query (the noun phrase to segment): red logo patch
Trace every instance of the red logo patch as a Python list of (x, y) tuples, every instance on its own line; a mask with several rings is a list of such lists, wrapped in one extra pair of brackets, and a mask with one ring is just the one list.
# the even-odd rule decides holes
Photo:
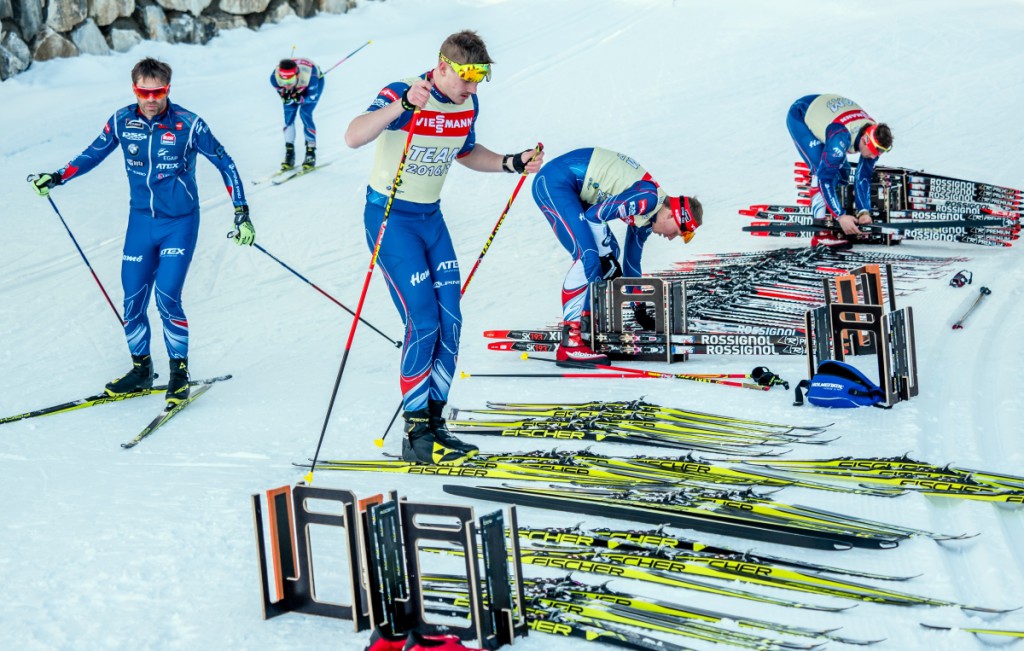
[[(468, 135), (473, 123), (474, 110), (452, 113), (443, 113), (432, 111), (421, 111), (416, 127), (417, 131), (422, 134), (443, 137), (464, 137)], [(408, 130), (409, 123), (402, 130)]]
[(172, 133), (168, 132), (162, 134), (161, 139), (161, 144), (168, 145), (174, 145), (176, 141), (176, 136)]
[(401, 98), (391, 89), (386, 87), (380, 91), (380, 95), (384, 96), (392, 101), (397, 101)]
[(178, 131), (182, 130), (183, 126), (183, 123), (179, 122), (178, 121), (175, 125), (175, 130), (179, 130)]

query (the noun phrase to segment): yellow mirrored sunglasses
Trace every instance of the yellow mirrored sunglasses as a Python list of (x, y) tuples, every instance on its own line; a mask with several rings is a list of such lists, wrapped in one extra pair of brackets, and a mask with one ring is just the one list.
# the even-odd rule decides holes
[(484, 63), (482, 64), (476, 63), (458, 64), (439, 52), (439, 58), (450, 66), (455, 73), (462, 79), (468, 82), (477, 83), (485, 80), (489, 81), (491, 77), (490, 64)]

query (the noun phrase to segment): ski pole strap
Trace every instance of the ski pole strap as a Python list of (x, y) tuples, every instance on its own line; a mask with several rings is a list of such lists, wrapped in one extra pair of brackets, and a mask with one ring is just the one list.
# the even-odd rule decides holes
[(950, 280), (949, 285), (956, 287), (962, 287), (971, 284), (973, 280), (973, 275), (971, 271), (965, 269), (960, 271)]
[(758, 385), (769, 387), (782, 385), (787, 391), (789, 388), (789, 383), (770, 371), (767, 367), (760, 366), (754, 368), (750, 374), (750, 378), (754, 380)]

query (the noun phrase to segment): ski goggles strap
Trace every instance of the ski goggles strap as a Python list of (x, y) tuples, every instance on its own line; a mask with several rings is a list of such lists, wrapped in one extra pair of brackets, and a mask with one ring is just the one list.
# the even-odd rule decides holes
[(690, 202), (688, 197), (671, 196), (668, 200), (671, 214), (680, 230), (684, 243), (689, 243), (695, 235), (695, 231), (699, 226), (693, 217), (690, 207)]
[(463, 64), (457, 63), (446, 57), (443, 53), (439, 53), (439, 58), (450, 66), (455, 73), (462, 79), (468, 82), (475, 83), (485, 81), (489, 81), (491, 77), (490, 63), (469, 63)]

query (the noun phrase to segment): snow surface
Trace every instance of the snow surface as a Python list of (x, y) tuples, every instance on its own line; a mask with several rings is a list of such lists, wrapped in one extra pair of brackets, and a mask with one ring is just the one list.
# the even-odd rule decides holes
[[(126, 54), (46, 62), (0, 85), (2, 234), (0, 245), (0, 414), (7, 415), (91, 394), (129, 364), (122, 332), (55, 215), (22, 181), (28, 173), (55, 170), (89, 144), (114, 109), (130, 102), (129, 69), (143, 55), (159, 56), (175, 68), (173, 100), (203, 116), (237, 162), (247, 183), (275, 170), (281, 155), (279, 103), (265, 80), (275, 63), (292, 48), (327, 67), (370, 38), (374, 43), (330, 74), (317, 116), (323, 171), (281, 187), (247, 185), (258, 242), (340, 300), (354, 308), (368, 263), (360, 216), (373, 147), (346, 150), (342, 132), (385, 82), (427, 70), (443, 37), (466, 26), (480, 31), (496, 61), (493, 82), (482, 85), (478, 140), (497, 152), (521, 150), (543, 140), (549, 158), (576, 147), (598, 145), (631, 154), (670, 189), (701, 196), (707, 224), (688, 247), (652, 240), (644, 262), (651, 270), (704, 253), (782, 246), (783, 241), (746, 237), (737, 209), (765, 201), (792, 203), (793, 148), (783, 122), (791, 101), (812, 91), (845, 93), (895, 128), (896, 148), (884, 162), (1018, 187), (1024, 185), (1021, 130), (1024, 6), (1018, 1), (723, 0), (716, 2), (649, 0), (391, 0), (362, 3), (348, 14), (225, 33), (204, 47), (145, 43)], [(302, 478), (293, 465), (314, 452), (352, 318), (256, 249), (240, 249), (224, 239), (233, 215), (213, 166), (199, 163), (204, 225), (184, 295), (191, 328), (192, 377), (235, 374), (131, 452), (120, 448), (162, 407), (158, 397), (4, 425), (0, 438), (0, 475), (4, 498), (0, 528), (0, 647), (7, 649), (361, 649), (367, 639), (347, 622), (295, 615), (262, 621), (249, 495)], [(911, 454), (922, 460), (1021, 474), (1020, 324), (1024, 318), (1024, 274), (1019, 251), (909, 242), (897, 252), (970, 257), (976, 285), (956, 290), (939, 277), (901, 301), (915, 308), (922, 395), (891, 410), (836, 412), (792, 407), (790, 392), (759, 393), (693, 383), (646, 380), (456, 380), (451, 398), (456, 407), (481, 407), (486, 400), (572, 400), (646, 398), (660, 404), (800, 424), (834, 421), (838, 441), (800, 457)], [(987, 606), (1024, 606), (1024, 521), (1019, 510), (911, 495), (892, 500), (787, 490), (778, 498), (942, 532), (982, 534), (960, 544), (911, 539), (895, 550), (815, 553), (710, 536), (700, 539), (885, 573), (923, 575), (897, 587), (913, 593)], [(478, 373), (542, 371), (512, 355), (487, 351), (480, 333), (486, 328), (541, 326), (559, 317), (559, 288), (568, 260), (524, 189), (466, 295), (461, 370)], [(873, 649), (981, 649), (983, 644), (965, 632), (925, 632), (917, 622), (1024, 630), (1024, 611), (986, 619), (953, 609), (862, 605), (840, 614), (814, 614), (620, 581), (617, 588), (750, 616), (841, 629), (844, 636), (888, 638)], [(399, 399), (396, 350), (366, 327), (359, 328), (320, 458), (376, 458), (375, 445)], [(127, 205), (126, 177), (118, 157), (52, 194), (106, 288), (120, 306), (119, 265)], [(471, 267), (516, 182), (511, 175), (475, 173), (457, 166), (447, 183), (442, 203), (464, 271)], [(363, 496), (395, 488), (409, 498), (442, 502), (441, 480), (317, 471), (314, 485), (352, 489)], [(805, 374), (802, 358), (696, 358), (685, 367), (692, 372), (746, 371), (761, 363), (794, 382)], [(401, 323), (376, 273), (363, 316), (395, 338)], [(947, 319), (979, 284), (993, 291), (964, 331), (952, 332)], [(560, 514), (524, 509), (520, 520), (531, 525), (570, 525)], [(534, 633), (521, 648), (565, 650), (573, 644)], [(160, 371), (167, 361), (157, 325), (153, 349)], [(524, 443), (487, 441), (486, 450), (530, 449)], [(386, 449), (397, 452), (400, 436), (391, 434)]]

